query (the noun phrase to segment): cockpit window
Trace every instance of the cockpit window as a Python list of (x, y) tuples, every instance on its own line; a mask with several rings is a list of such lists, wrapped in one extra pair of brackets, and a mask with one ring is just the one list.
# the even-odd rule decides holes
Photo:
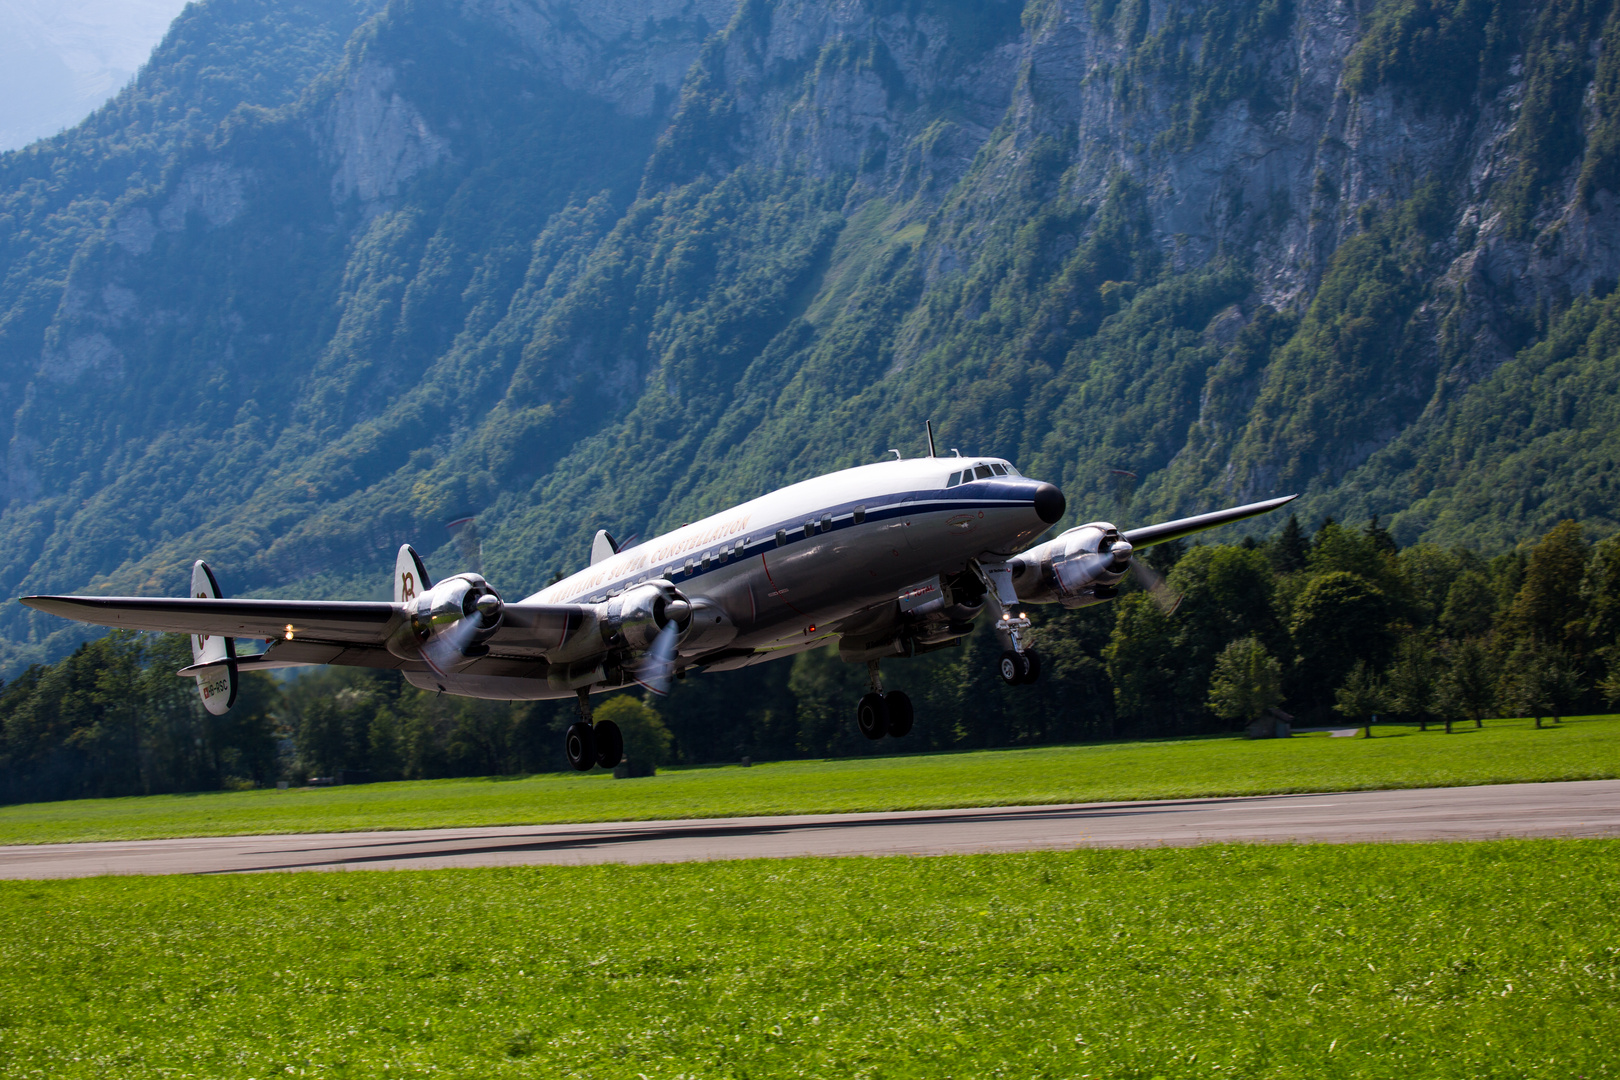
[(961, 484), (962, 476), (961, 472), (957, 472), (950, 475), (946, 482), (945, 487), (950, 488)]
[(991, 467), (995, 475), (1002, 476), (1007, 475), (1008, 470), (1006, 465), (998, 463), (994, 463)]
[(1013, 466), (1009, 464), (1006, 467), (1008, 475), (1015, 477), (1020, 477), (1022, 474)]
[(989, 465), (981, 464), (974, 467), (974, 474), (976, 479), (985, 479), (991, 477), (993, 474)]

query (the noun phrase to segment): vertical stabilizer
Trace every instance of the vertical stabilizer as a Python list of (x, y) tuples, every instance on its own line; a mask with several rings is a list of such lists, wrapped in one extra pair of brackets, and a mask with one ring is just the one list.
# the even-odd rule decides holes
[[(194, 664), (213, 665), (196, 675), (199, 691), (206, 709), (213, 715), (222, 715), (235, 703), (239, 687), (239, 677), (236, 665), (234, 639), (228, 636), (210, 635), (190, 635)], [(201, 599), (220, 598), (218, 583), (206, 561), (198, 560), (194, 563), (191, 584), (191, 596)]]
[(593, 541), (591, 556), (591, 566), (608, 559), (619, 552), (618, 542), (605, 530), (598, 530)]
[(394, 602), (399, 603), (410, 602), (431, 589), (432, 584), (421, 558), (410, 544), (401, 545), (398, 553), (394, 578)]

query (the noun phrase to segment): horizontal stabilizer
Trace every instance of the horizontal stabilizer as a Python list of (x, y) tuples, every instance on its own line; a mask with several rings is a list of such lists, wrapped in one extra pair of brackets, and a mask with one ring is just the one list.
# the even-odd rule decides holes
[(217, 669), (234, 669), (240, 672), (246, 672), (309, 666), (319, 666), (312, 661), (280, 659), (271, 657), (268, 653), (234, 657), (230, 659), (198, 662), (179, 670), (176, 674), (182, 677), (196, 676), (200, 677)]
[(1296, 499), (1297, 494), (1144, 527), (1124, 532), (1123, 539), (1137, 549), (1178, 539), (1183, 537), (1272, 511)]

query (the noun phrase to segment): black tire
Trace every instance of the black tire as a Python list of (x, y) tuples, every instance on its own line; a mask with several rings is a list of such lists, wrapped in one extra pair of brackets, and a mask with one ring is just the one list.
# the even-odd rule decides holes
[(1022, 683), (1029, 670), (1029, 662), (1024, 656), (1011, 650), (1006, 650), (1001, 655), (997, 664), (997, 672), (1004, 683), (1008, 685), (1018, 685)]
[(857, 709), (857, 723), (861, 733), (871, 740), (882, 739), (889, 731), (889, 710), (883, 694), (869, 693), (860, 698)]
[(581, 721), (576, 721), (565, 732), (565, 754), (571, 767), (578, 771), (588, 771), (596, 763), (596, 748), (591, 725)]
[(612, 769), (619, 765), (624, 755), (624, 742), (622, 734), (617, 725), (611, 721), (602, 721), (595, 724), (592, 732), (596, 751), (595, 758), (596, 764), (605, 769)]
[(908, 696), (901, 691), (890, 691), (883, 696), (888, 712), (888, 736), (893, 737), (902, 737), (908, 734), (912, 728), (914, 720), (914, 710)]
[(1028, 669), (1022, 681), (1026, 685), (1032, 685), (1038, 681), (1041, 671), (1041, 663), (1039, 655), (1036, 651), (1029, 649), (1023, 655), (1028, 665)]

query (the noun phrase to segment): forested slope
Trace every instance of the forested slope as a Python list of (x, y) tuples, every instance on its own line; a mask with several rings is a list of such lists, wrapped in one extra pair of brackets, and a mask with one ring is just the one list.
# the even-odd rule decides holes
[[(595, 528), (644, 535), (813, 472), (919, 447), (922, 419), (933, 417), (947, 445), (1006, 455), (1065, 489), (1074, 519), (1142, 520), (1285, 491), (1305, 491), (1301, 519), (1384, 517), (1401, 543), (1467, 541), (1493, 554), (1573, 516), (1595, 535), (1613, 531), (1614, 283), (1620, 276), (1620, 37), (1614, 0), (1386, 0), (1354, 6), (1319, 0), (938, 0), (596, 0), (206, 1), (190, 5), (135, 86), (77, 130), (0, 159), (0, 421), (7, 444), (0, 591), (179, 591), (192, 558), (208, 557), (232, 593), (378, 594), (398, 543), (416, 541), (437, 573), (452, 568), (445, 521), (476, 513), (496, 587), (515, 596), (582, 562)], [(4, 668), (63, 653), (81, 632), (13, 609), (1, 619)]]

